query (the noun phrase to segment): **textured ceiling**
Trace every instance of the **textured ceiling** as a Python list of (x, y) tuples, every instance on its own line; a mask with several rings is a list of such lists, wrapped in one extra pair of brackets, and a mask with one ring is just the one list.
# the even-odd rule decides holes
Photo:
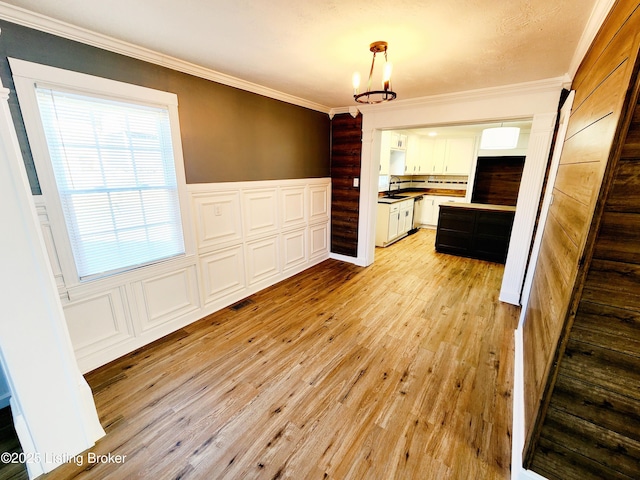
[(74, 25), (329, 107), (352, 106), (351, 76), (356, 69), (366, 78), (371, 62), (370, 43), (381, 39), (389, 43), (389, 60), (394, 64), (393, 85), (399, 100), (558, 77), (566, 73), (596, 0), (426, 0), (422, 1), (338, 0), (293, 1), (286, 0), (9, 0), (4, 2)]

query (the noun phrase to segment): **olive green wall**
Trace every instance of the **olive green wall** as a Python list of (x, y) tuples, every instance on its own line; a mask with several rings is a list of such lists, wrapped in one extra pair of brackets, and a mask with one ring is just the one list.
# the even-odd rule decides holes
[(15, 93), (7, 56), (174, 93), (178, 96), (182, 141), (187, 183), (205, 183), (323, 177), (330, 176), (329, 148), (330, 144), (330, 122), (329, 115), (248, 92), (166, 68), (0, 20), (0, 77), (4, 86), (11, 90), (9, 102), (33, 193), (39, 193), (39, 186)]

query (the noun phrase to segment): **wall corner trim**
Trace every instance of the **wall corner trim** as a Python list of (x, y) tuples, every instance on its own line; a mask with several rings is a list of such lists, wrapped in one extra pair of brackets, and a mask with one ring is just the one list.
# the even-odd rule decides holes
[(583, 59), (587, 53), (594, 39), (612, 8), (616, 0), (596, 0), (595, 4), (576, 48), (568, 70), (567, 75), (572, 81)]

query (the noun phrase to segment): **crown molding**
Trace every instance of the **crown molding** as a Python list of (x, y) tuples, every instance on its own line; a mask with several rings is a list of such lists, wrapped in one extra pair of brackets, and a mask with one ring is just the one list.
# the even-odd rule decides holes
[(79, 27), (21, 8), (0, 2), (0, 19), (48, 33), (109, 51), (192, 75), (232, 87), (324, 113), (330, 113), (329, 107), (250, 82), (170, 56), (126, 42)]
[[(523, 95), (548, 92), (557, 92), (566, 85), (566, 76), (540, 80), (487, 88), (421, 97), (373, 105), (360, 105), (356, 108), (362, 113), (369, 113), (407, 109), (423, 106), (476, 101), (497, 98), (502, 98), (506, 96)], [(333, 116), (337, 114), (350, 113), (354, 106), (332, 108), (328, 115)]]
[(586, 55), (591, 45), (613, 6), (616, 0), (597, 0), (592, 11), (575, 51), (568, 70), (567, 75), (572, 81), (582, 61)]

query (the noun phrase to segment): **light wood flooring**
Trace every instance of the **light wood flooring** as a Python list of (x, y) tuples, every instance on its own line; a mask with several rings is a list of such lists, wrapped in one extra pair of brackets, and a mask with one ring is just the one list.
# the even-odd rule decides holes
[(245, 304), (225, 309), (87, 375), (106, 434), (91, 451), (100, 454), (127, 455), (123, 464), (66, 465), (41, 478), (52, 479), (280, 479), (509, 479), (510, 470), (513, 358), (513, 332), (520, 309), (497, 301), (503, 269), (502, 265), (434, 253), (434, 231), (423, 230), (385, 249), (376, 249), (376, 262), (368, 269), (330, 260), (250, 297)]

